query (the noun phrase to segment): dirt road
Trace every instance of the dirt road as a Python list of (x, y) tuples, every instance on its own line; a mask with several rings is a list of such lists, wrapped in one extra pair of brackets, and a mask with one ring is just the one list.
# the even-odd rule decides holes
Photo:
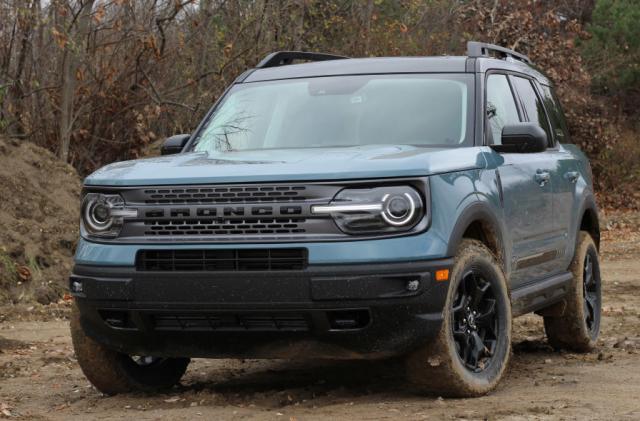
[(617, 243), (605, 247), (603, 270), (604, 280), (604, 310), (603, 329), (598, 349), (587, 355), (555, 352), (545, 344), (541, 319), (534, 315), (517, 319), (514, 335), (514, 353), (510, 371), (497, 390), (489, 396), (476, 399), (454, 400), (416, 396), (402, 381), (402, 365), (395, 362), (315, 362), (194, 360), (180, 387), (167, 394), (156, 396), (133, 395), (112, 397), (103, 397), (87, 383), (75, 362), (65, 319), (41, 315), (34, 309), (0, 319), (0, 417), (35, 420), (104, 419), (134, 418), (138, 420), (247, 419), (299, 420), (314, 419), (509, 419), (640, 419), (640, 252), (635, 231), (619, 236)]

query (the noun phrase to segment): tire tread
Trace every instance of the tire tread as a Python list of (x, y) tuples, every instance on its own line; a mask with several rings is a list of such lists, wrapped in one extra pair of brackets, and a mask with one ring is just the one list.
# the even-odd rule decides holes
[[(485, 395), (494, 389), (503, 375), (508, 365), (511, 351), (511, 317), (507, 322), (506, 336), (507, 349), (504, 360), (494, 378), (481, 381), (470, 375), (459, 362), (454, 359), (458, 356), (452, 353), (448, 335), (449, 324), (444, 321), (436, 339), (429, 344), (410, 355), (407, 360), (407, 375), (410, 381), (422, 393), (448, 397), (473, 397)], [(464, 239), (459, 247), (450, 279), (454, 279), (470, 260), (481, 259), (492, 265), (500, 277), (500, 282), (503, 287), (503, 294), (510, 311), (510, 303), (507, 283), (497, 259), (487, 247), (480, 241), (468, 239)], [(450, 288), (445, 309), (444, 317), (445, 321), (448, 316), (447, 310), (454, 291)]]

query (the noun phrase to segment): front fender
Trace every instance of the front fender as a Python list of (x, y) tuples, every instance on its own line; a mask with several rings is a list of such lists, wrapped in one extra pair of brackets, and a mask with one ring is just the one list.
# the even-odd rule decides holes
[(506, 245), (507, 233), (501, 212), (500, 197), (495, 179), (495, 172), (491, 170), (468, 170), (431, 177), (430, 183), (432, 199), (432, 230), (437, 230), (439, 235), (447, 244), (447, 256), (455, 256), (458, 248), (467, 229), (473, 222), (481, 222), (485, 232), (489, 232), (493, 237), (498, 257), (504, 264), (504, 270), (507, 275), (510, 271), (511, 252)]

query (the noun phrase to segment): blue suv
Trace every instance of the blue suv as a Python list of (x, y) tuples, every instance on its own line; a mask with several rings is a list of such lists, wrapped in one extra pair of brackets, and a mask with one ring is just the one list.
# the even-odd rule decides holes
[(467, 56), (439, 57), (352, 58), (308, 52), (276, 52), (236, 79), (192, 134), (167, 138), (159, 157), (110, 164), (85, 179), (81, 211), (81, 233), (69, 286), (76, 303), (70, 327), (78, 361), (88, 379), (103, 393), (112, 394), (135, 390), (152, 391), (178, 384), (191, 358), (382, 358), (401, 355), (406, 359), (408, 380), (420, 391), (447, 396), (479, 396), (493, 389), (504, 373), (510, 359), (512, 318), (532, 311), (542, 316), (550, 344), (579, 352), (594, 348), (600, 325), (601, 292), (598, 253), (600, 234), (590, 166), (584, 154), (571, 143), (565, 119), (551, 83), (523, 54), (494, 45), (469, 42)]

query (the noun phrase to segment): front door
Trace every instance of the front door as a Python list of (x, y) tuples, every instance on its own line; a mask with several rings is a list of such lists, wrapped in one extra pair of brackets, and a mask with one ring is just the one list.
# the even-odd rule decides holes
[[(516, 288), (530, 281), (544, 277), (553, 271), (554, 262), (558, 257), (557, 242), (553, 221), (553, 197), (552, 174), (555, 166), (552, 154), (545, 152), (525, 154), (493, 152), (502, 187), (505, 221), (512, 247), (511, 278), (511, 288)], [(516, 82), (509, 76), (494, 73), (487, 76), (486, 88), (488, 129), (487, 137), (495, 144), (499, 143), (503, 126), (523, 121), (532, 121), (527, 115), (524, 104), (518, 107), (519, 97), (515, 95)]]
[(563, 242), (561, 249), (564, 258), (559, 263), (558, 270), (566, 270), (573, 256), (575, 242), (575, 238), (570, 234), (575, 223), (577, 205), (576, 200), (576, 187), (581, 175), (579, 165), (575, 156), (560, 145), (562, 143), (570, 143), (569, 132), (559, 103), (550, 86), (537, 85), (541, 97), (548, 115), (553, 139), (553, 147), (549, 150), (553, 152), (557, 170), (553, 175), (552, 181), (554, 188), (553, 217), (556, 231), (562, 236)]

